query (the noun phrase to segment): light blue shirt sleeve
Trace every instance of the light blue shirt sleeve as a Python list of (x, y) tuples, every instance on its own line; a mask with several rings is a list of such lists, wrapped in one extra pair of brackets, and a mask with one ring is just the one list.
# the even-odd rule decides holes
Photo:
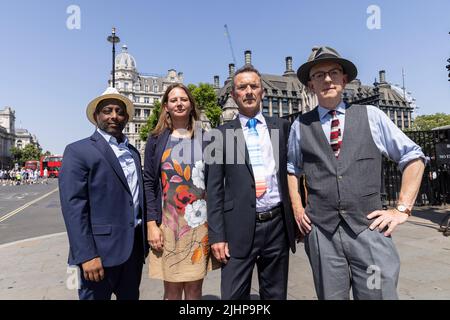
[(386, 156), (397, 163), (400, 171), (403, 171), (407, 164), (413, 160), (421, 158), (425, 165), (426, 163), (426, 159), (420, 147), (415, 143), (403, 132), (402, 132), (384, 112), (374, 106), (368, 105), (367, 108), (367, 112), (371, 134), (375, 144), (382, 154)]
[(291, 126), (288, 142), (287, 168), (288, 174), (293, 174), (299, 177), (302, 173), (302, 154), (300, 148), (301, 139), (300, 134), (300, 124), (298, 116)]

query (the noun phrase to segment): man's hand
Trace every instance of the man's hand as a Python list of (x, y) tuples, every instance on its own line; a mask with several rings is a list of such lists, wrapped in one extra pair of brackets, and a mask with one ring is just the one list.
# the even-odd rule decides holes
[(296, 222), (302, 235), (304, 236), (310, 232), (312, 228), (311, 226), (311, 222), (309, 218), (306, 214), (304, 208), (296, 207), (298, 208), (293, 208), (293, 211)]
[(160, 228), (159, 227), (156, 223), (156, 221), (148, 221), (147, 224), (148, 242), (152, 249), (156, 250), (157, 251), (161, 251), (163, 250), (163, 246), (164, 238)]
[(366, 218), (370, 219), (376, 218), (374, 222), (368, 227), (373, 231), (376, 227), (381, 233), (383, 229), (384, 230), (386, 226), (389, 226), (384, 234), (386, 237), (391, 235), (397, 225), (404, 223), (408, 219), (408, 215), (404, 213), (400, 212), (395, 209), (390, 209), (388, 210), (378, 210), (371, 213)]
[(84, 274), (84, 278), (89, 281), (99, 282), (103, 280), (104, 278), (104, 271), (100, 257), (97, 257), (93, 259), (82, 263), (82, 269)]
[(230, 256), (227, 242), (218, 242), (220, 243), (215, 243), (211, 245), (211, 249), (214, 256), (218, 261), (224, 263), (225, 265), (230, 257)]

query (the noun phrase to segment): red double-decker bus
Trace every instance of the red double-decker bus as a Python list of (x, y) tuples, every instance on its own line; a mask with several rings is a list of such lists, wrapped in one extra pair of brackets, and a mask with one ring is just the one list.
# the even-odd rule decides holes
[(62, 164), (62, 158), (64, 158), (60, 155), (51, 155), (47, 156), (42, 156), (40, 160), (40, 177), (44, 177), (44, 170), (47, 169), (48, 173), (48, 177), (58, 177)]
[(24, 167), (25, 169), (29, 169), (35, 171), (33, 170), (39, 169), (39, 167), (40, 161), (36, 160), (28, 160), (30, 161), (26, 161)]

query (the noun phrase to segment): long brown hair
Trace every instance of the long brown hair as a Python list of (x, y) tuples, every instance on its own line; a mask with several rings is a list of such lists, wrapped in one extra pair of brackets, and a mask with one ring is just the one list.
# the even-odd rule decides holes
[(187, 87), (180, 83), (176, 83), (170, 85), (166, 90), (162, 98), (161, 103), (161, 111), (158, 122), (155, 128), (152, 132), (152, 135), (157, 136), (161, 134), (167, 129), (173, 130), (173, 124), (169, 113), (165, 111), (165, 106), (168, 102), (168, 97), (171, 91), (176, 88), (180, 88), (184, 90), (188, 97), (191, 105), (191, 111), (189, 115), (189, 121), (187, 130), (192, 133), (194, 128), (195, 121), (199, 121), (199, 112), (196, 105), (194, 98)]

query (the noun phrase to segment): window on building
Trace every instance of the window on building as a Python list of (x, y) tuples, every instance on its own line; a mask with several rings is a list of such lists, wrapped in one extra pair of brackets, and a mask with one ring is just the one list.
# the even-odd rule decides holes
[(272, 115), (278, 117), (279, 115), (279, 103), (277, 98), (273, 98), (272, 101)]
[(405, 120), (409, 119), (408, 118), (409, 113), (406, 109), (404, 112), (403, 110), (403, 115)]
[(395, 119), (395, 113), (393, 109), (390, 109), (390, 118), (394, 123)]
[(140, 97), (139, 96), (135, 96), (134, 98), (134, 102), (139, 103), (140, 101)]
[(289, 103), (287, 98), (283, 98), (282, 101), (282, 114), (279, 116), (284, 116), (289, 114)]
[(153, 88), (153, 92), (158, 92), (158, 85), (154, 85)]
[(124, 89), (127, 90), (128, 90), (128, 87), (129, 85), (126, 81), (124, 84)]
[(262, 113), (263, 111), (263, 115), (265, 115), (269, 116), (269, 99), (266, 97), (265, 97), (262, 102), (263, 108)]
[(297, 92), (296, 91), (292, 91), (292, 96), (296, 97), (297, 96)]
[(141, 109), (137, 108), (136, 107), (134, 117), (138, 118), (138, 117), (142, 116), (140, 115), (141, 113)]
[(148, 105), (149, 101), (149, 97), (144, 97), (144, 103), (147, 103)]
[(292, 99), (292, 109), (294, 113), (300, 111), (299, 108), (300, 110), (299, 105), (299, 100), (297, 99)]
[(286, 90), (282, 90), (282, 94), (283, 96), (287, 96), (287, 91)]
[(273, 95), (278, 95), (278, 90), (274, 89), (272, 91)]
[(126, 133), (129, 133), (129, 124), (127, 124), (124, 129), (125, 134)]
[(139, 133), (141, 125), (142, 124), (135, 124), (135, 133)]
[(144, 109), (144, 117), (147, 118), (150, 116), (150, 110), (148, 109)]
[(147, 85), (145, 85), (145, 92), (148, 92), (149, 90), (149, 86)]

